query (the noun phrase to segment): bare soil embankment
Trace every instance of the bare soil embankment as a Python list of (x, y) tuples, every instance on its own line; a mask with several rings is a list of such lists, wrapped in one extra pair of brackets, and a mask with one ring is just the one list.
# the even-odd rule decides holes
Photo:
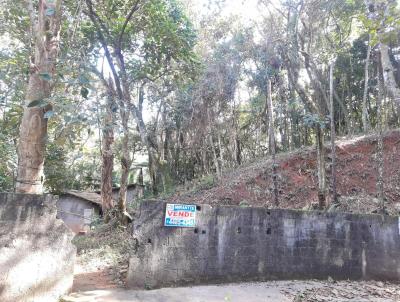
[[(361, 213), (370, 213), (375, 211), (378, 207), (376, 183), (377, 173), (376, 151), (377, 147), (377, 139), (375, 135), (340, 139), (337, 143), (337, 188), (341, 203), (339, 210)], [(167, 199), (171, 202), (188, 202), (214, 204), (273, 207), (272, 163), (270, 158), (261, 158), (253, 163), (240, 167), (234, 171), (226, 172), (221, 179), (212, 186), (178, 193)], [(281, 154), (277, 157), (279, 186), (279, 199), (281, 208), (304, 209), (312, 209), (312, 204), (317, 202), (317, 193), (318, 189), (315, 148), (308, 147), (297, 151)], [(400, 209), (400, 169), (400, 130), (392, 130), (384, 134), (384, 172), (386, 205), (389, 214), (398, 214)], [(326, 155), (328, 183), (330, 183), (330, 155), (329, 146), (327, 146)]]

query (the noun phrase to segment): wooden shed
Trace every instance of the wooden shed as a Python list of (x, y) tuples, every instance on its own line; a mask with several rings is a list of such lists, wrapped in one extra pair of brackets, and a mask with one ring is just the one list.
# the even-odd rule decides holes
[(75, 233), (86, 233), (89, 229), (90, 225), (96, 217), (101, 215), (101, 195), (94, 192), (90, 192), (80, 191), (71, 190), (66, 192), (60, 196), (57, 205), (58, 217), (62, 219), (67, 226)]

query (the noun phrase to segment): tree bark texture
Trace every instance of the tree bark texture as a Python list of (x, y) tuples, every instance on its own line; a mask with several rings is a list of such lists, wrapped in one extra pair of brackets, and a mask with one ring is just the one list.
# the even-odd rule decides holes
[(389, 95), (394, 102), (395, 107), (398, 115), (400, 114), (400, 89), (395, 79), (394, 72), (394, 68), (389, 56), (389, 47), (385, 44), (381, 42), (380, 45), (380, 57), (382, 68), (383, 78), (384, 84)]
[(121, 213), (124, 213), (126, 210), (126, 205), (127, 189), (129, 172), (131, 164), (131, 161), (129, 153), (129, 129), (128, 125), (129, 115), (129, 110), (124, 106), (120, 106), (120, 114), (122, 125), (123, 130), (123, 134), (121, 150), (121, 168), (120, 187), (118, 201), (118, 206)]
[(158, 189), (159, 179), (158, 174), (160, 170), (159, 158), (157, 156), (157, 151), (151, 142), (148, 133), (143, 117), (142, 112), (143, 108), (142, 106), (144, 99), (144, 89), (143, 84), (139, 90), (139, 99), (138, 106), (131, 105), (133, 116), (137, 125), (139, 132), (140, 139), (144, 146), (146, 146), (149, 159), (149, 163), (148, 165), (150, 177), (152, 184), (152, 190), (155, 195), (158, 193)]
[(396, 1), (390, 0), (382, 1), (370, 0), (366, 0), (365, 2), (367, 9), (366, 13), (369, 20), (373, 22), (379, 22), (378, 39), (379, 37), (380, 63), (382, 68), (383, 84), (388, 94), (393, 101), (398, 115), (400, 114), (400, 88), (396, 81), (394, 74), (394, 68), (389, 55), (389, 46), (384, 42), (386, 33), (385, 34), (386, 19), (389, 15), (390, 10), (396, 6)]
[(384, 180), (384, 152), (383, 141), (382, 108), (383, 94), (384, 96), (383, 90), (384, 90), (382, 70), (378, 67), (378, 94), (376, 102), (377, 110), (377, 151), (376, 156), (377, 172), (377, 183), (376, 181), (379, 204), (379, 209), (381, 213), (385, 213)]
[(319, 207), (320, 209), (324, 209), (326, 205), (326, 178), (325, 159), (324, 144), (323, 131), (321, 127), (322, 126), (318, 124), (316, 127), (316, 132), (317, 152), (317, 156), (318, 178), (318, 195)]
[(47, 120), (45, 117), (45, 112), (51, 109), (49, 105), (45, 107), (37, 105), (34, 106), (34, 101), (39, 102), (43, 102), (51, 96), (52, 86), (53, 82), (52, 79), (55, 73), (56, 63), (59, 47), (60, 26), (61, 22), (61, 0), (48, 1), (44, 0), (39, 0), (37, 17), (36, 19), (32, 2), (28, 2), (28, 9), (31, 19), (34, 47), (34, 55), (31, 62), (29, 80), (25, 96), (25, 103), (23, 115), (19, 131), (18, 158), (18, 162), (16, 186), (16, 192), (24, 193), (41, 194), (43, 191), (43, 180), (44, 155), (47, 132)]
[(219, 160), (213, 138), (213, 124), (210, 115), (209, 111), (207, 114), (209, 126), (208, 128), (209, 132), (207, 136), (208, 136), (209, 145), (211, 149), (211, 152), (213, 156), (213, 161), (216, 173), (217, 179), (220, 179), (221, 177), (221, 170)]
[(143, 174), (143, 170), (144, 169), (140, 168), (138, 178), (138, 184), (143, 186), (144, 185)]
[(273, 114), (272, 91), (271, 79), (268, 79), (267, 88), (267, 110), (269, 125), (268, 129), (269, 143), (269, 151), (272, 158), (272, 178), (273, 182), (274, 202), (274, 206), (279, 206), (278, 189), (277, 173), (276, 154), (276, 145), (275, 138)]
[(111, 95), (109, 95), (107, 100), (106, 109), (106, 113), (102, 133), (103, 138), (102, 143), (102, 157), (101, 188), (102, 210), (105, 215), (109, 210), (113, 208), (114, 204), (112, 192), (112, 179), (113, 165), (114, 155), (112, 147), (114, 140), (114, 136), (113, 123), (114, 117), (113, 110), (116, 105), (114, 103)]
[(242, 162), (241, 147), (239, 136), (238, 136), (236, 132), (234, 139), (234, 144), (235, 144), (234, 148), (235, 152), (235, 161), (238, 166), (240, 166)]
[[(219, 158), (218, 158), (214, 143), (213, 141), (212, 132), (208, 135), (208, 137), (210, 146), (212, 151), (214, 166), (215, 166), (217, 178), (220, 179), (221, 177), (221, 171), (219, 163)], [(211, 127), (210, 130), (211, 131)]]
[(330, 66), (330, 73), (329, 86), (330, 92), (329, 96), (330, 102), (330, 106), (331, 138), (331, 158), (332, 162), (331, 171), (332, 196), (332, 201), (333, 203), (337, 203), (337, 199), (336, 178), (336, 148), (335, 141), (336, 135), (335, 130), (336, 132), (335, 125), (335, 116), (333, 90), (334, 92), (333, 78), (334, 62), (332, 62)]
[(371, 42), (369, 38), (368, 44), (366, 62), (365, 60), (364, 75), (364, 87), (362, 105), (362, 116), (363, 130), (364, 132), (368, 132), (370, 127), (369, 122), (367, 106), (368, 87), (369, 77), (369, 65), (371, 49)]

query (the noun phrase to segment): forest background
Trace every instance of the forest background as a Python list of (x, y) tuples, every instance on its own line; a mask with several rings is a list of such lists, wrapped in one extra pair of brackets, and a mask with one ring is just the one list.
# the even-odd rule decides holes
[[(378, 134), (377, 156), (379, 197), (383, 202), (383, 130), (399, 126), (400, 84), (400, 5), (394, 0), (262, 0), (258, 1), (122, 0), (32, 0), (20, 1), (0, 0), (0, 190), (33, 193), (49, 192), (56, 194), (70, 190), (101, 190), (104, 211), (116, 207), (111, 197), (111, 186), (121, 186), (118, 207), (124, 213), (126, 209), (126, 188), (129, 183), (145, 181), (147, 196), (165, 196), (175, 193), (178, 188), (196, 179), (220, 179), (225, 172), (268, 155), (275, 161), (275, 154), (313, 145), (317, 147), (318, 200), (321, 208), (325, 207), (327, 197), (336, 202), (335, 173), (335, 137), (374, 132)], [(274, 163), (271, 175), (274, 185), (274, 204), (278, 206), (278, 170)], [(329, 163), (333, 177), (327, 185), (326, 167)], [(324, 146), (329, 139), (331, 151), (328, 157)]]

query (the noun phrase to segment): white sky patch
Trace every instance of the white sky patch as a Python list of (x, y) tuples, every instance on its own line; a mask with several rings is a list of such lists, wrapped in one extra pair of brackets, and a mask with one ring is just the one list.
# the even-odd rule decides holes
[(225, 13), (228, 15), (236, 15), (241, 17), (243, 22), (248, 23), (246, 22), (253, 21), (259, 17), (260, 13), (259, 8), (257, 4), (258, 0), (230, 0), (226, 2)]
[[(221, 5), (221, 17), (226, 17), (232, 15), (237, 16), (241, 18), (243, 23), (247, 23), (255, 20), (260, 17), (260, 8), (258, 4), (258, 0), (225, 0)], [(191, 1), (189, 0), (191, 6), (192, 6), (191, 10), (194, 12), (200, 12), (200, 16), (208, 16), (216, 7), (215, 3), (210, 5), (210, 0), (195, 0)]]

